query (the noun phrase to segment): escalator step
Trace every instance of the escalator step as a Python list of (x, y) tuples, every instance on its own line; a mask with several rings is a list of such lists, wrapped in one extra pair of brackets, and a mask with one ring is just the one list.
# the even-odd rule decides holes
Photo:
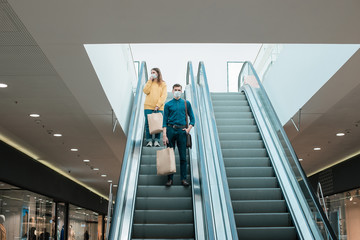
[(224, 158), (231, 157), (268, 157), (267, 152), (265, 148), (262, 148), (258, 149), (222, 149), (222, 153)]
[(244, 119), (249, 118), (247, 119), (252, 119), (254, 118), (251, 112), (233, 112), (235, 113), (229, 112), (214, 112), (215, 118), (219, 120), (222, 119)]
[(242, 213), (240, 214), (234, 214), (235, 216), (236, 225), (239, 227), (287, 227), (291, 225), (291, 218), (289, 213)]
[(227, 177), (274, 177), (274, 171), (272, 167), (225, 167), (226, 171)]
[(170, 197), (168, 198), (175, 197), (191, 197), (192, 194), (191, 190), (191, 186), (187, 187), (174, 185), (170, 187), (162, 186), (138, 186), (137, 193), (137, 197)]
[(181, 223), (190, 224), (188, 223), (193, 224), (193, 215), (192, 210), (135, 210), (134, 219), (134, 224), (183, 224)]
[(237, 229), (239, 239), (256, 240), (260, 239), (273, 240), (293, 240), (297, 239), (297, 235), (295, 227), (260, 227), (262, 228), (256, 227), (242, 227)]
[(216, 108), (214, 107), (220, 107), (235, 106), (233, 105), (240, 106), (249, 106), (249, 105), (245, 98), (244, 100), (235, 100), (237, 101), (231, 100), (217, 100), (212, 102), (214, 109)]
[(194, 236), (194, 225), (192, 224), (133, 224), (133, 232), (132, 234), (133, 238), (154, 238), (158, 239), (162, 238), (166, 238), (170, 236), (173, 238), (193, 238)]
[(233, 200), (232, 203), (233, 208), (235, 213), (275, 213), (286, 212), (286, 205), (285, 200)]
[(135, 205), (135, 209), (140, 210), (183, 210), (192, 209), (192, 198), (190, 197), (176, 197), (176, 205), (172, 199), (168, 197), (137, 197), (136, 200)]
[(249, 112), (251, 111), (249, 106), (246, 106), (238, 105), (237, 102), (233, 102), (231, 105), (225, 106), (217, 106), (215, 105), (213, 106), (214, 112), (218, 113), (229, 112), (235, 113), (240, 112)]
[(224, 158), (223, 157), (225, 166), (230, 168), (231, 167), (270, 167), (270, 159), (267, 157), (247, 157), (242, 158), (238, 157), (239, 158), (234, 157), (236, 158)]
[(282, 196), (280, 188), (247, 188), (249, 189), (241, 188), (238, 188), (234, 189), (230, 189), (230, 195), (232, 200), (281, 200)]
[(265, 146), (262, 140), (222, 140), (224, 141), (220, 141), (221, 148), (224, 149), (244, 149), (242, 148), (249, 149), (253, 148), (255, 149), (264, 148)]
[(221, 93), (211, 93), (211, 97), (213, 101), (214, 102), (219, 100), (220, 101), (227, 100), (225, 101), (234, 100), (238, 101), (245, 100), (246, 100), (246, 98), (244, 94), (240, 93), (233, 94), (227, 93), (219, 94)]
[(223, 133), (219, 132), (219, 137), (220, 141), (233, 140), (261, 140), (261, 136), (260, 133)]
[(225, 133), (254, 133), (259, 132), (258, 129), (259, 128), (255, 125), (242, 125), (238, 126), (217, 126), (218, 132)]
[[(155, 153), (151, 155), (142, 155), (141, 160), (141, 164), (151, 164), (149, 165), (154, 164), (155, 166), (156, 162), (156, 153)], [(178, 155), (175, 155), (175, 160), (178, 164), (180, 161), (180, 159)], [(187, 159), (188, 161), (189, 164), (189, 159)]]
[[(140, 167), (139, 174), (143, 175), (147, 174), (148, 175), (156, 175), (157, 173), (157, 169), (156, 165), (140, 165)], [(180, 175), (180, 165), (178, 164), (176, 164), (176, 173), (173, 175)], [(187, 166), (187, 170), (189, 174), (190, 168), (189, 164), (188, 163)]]
[(240, 119), (232, 118), (228, 119), (224, 118), (222, 119), (216, 119), (216, 125), (219, 126), (227, 126), (231, 125), (235, 126), (244, 125), (254, 125), (256, 124), (254, 119), (250, 118)]
[(276, 177), (236, 177), (238, 178), (232, 177), (228, 177), (228, 182), (229, 188), (276, 188), (278, 187), (278, 183)]
[[(155, 171), (155, 174), (151, 175), (145, 174), (147, 175), (139, 175), (138, 184), (140, 186), (158, 185), (163, 186), (167, 181), (167, 176), (154, 175), (157, 173)], [(174, 176), (174, 185), (181, 185), (180, 176), (179, 170), (176, 175), (175, 173)], [(190, 179), (190, 175), (188, 175), (188, 180)], [(177, 171), (179, 168), (180, 167), (177, 167)]]

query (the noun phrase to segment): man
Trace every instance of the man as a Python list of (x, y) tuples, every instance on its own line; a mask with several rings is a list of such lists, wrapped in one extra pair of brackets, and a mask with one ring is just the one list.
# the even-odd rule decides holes
[[(190, 186), (186, 179), (187, 173), (186, 146), (186, 137), (195, 123), (194, 115), (189, 101), (186, 101), (187, 105), (187, 113), (190, 118), (190, 122), (188, 127), (186, 127), (186, 121), (185, 100), (181, 99), (182, 90), (182, 86), (179, 84), (174, 84), (172, 91), (174, 98), (165, 104), (163, 120), (163, 141), (164, 145), (169, 144), (169, 147), (175, 148), (175, 141), (177, 145), (180, 158), (180, 168), (181, 184), (185, 186)], [(173, 174), (170, 174), (166, 183), (166, 186), (171, 186), (173, 183)]]

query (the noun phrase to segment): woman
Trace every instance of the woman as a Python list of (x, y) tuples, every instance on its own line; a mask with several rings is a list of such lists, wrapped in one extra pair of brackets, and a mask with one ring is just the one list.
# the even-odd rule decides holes
[[(165, 82), (162, 78), (161, 72), (159, 68), (152, 68), (150, 78), (145, 85), (143, 91), (147, 95), (146, 97), (144, 105), (145, 116), (145, 120), (146, 142), (147, 140), (146, 147), (153, 147), (152, 139), (152, 135), (150, 135), (147, 115), (156, 112), (161, 112), (163, 115), (164, 105), (165, 101), (167, 97), (167, 87)], [(160, 147), (160, 133), (155, 134), (154, 141), (154, 147)]]

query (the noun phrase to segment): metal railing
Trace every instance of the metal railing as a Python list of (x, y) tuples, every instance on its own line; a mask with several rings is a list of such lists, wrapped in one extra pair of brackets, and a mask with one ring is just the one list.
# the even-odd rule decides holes
[(142, 62), (141, 64), (136, 91), (129, 128), (127, 141), (122, 166), (121, 173), (118, 185), (117, 195), (112, 220), (110, 231), (108, 239), (112, 240), (127, 239), (131, 239), (131, 234), (137, 186), (142, 146), (144, 127), (144, 115), (143, 106), (145, 98), (142, 89), (145, 82), (148, 78), (146, 62)]
[(205, 205), (211, 216), (212, 229), (208, 229), (209, 235), (215, 239), (238, 239), (234, 215), (232, 207), (222, 154), (216, 126), (214, 113), (208, 86), (204, 63), (200, 62), (198, 70), (197, 81), (192, 80), (192, 85), (196, 87), (194, 89), (197, 103), (200, 128), (200, 133), (202, 143), (201, 148), (203, 153), (204, 161), (202, 161), (201, 172), (203, 176), (202, 186), (203, 188), (205, 183), (208, 188), (208, 196), (202, 196), (208, 199), (208, 205)]
[(291, 212), (300, 237), (303, 239), (336, 239), (336, 236), (325, 214), (312, 189), (288, 138), (257, 74), (250, 62), (245, 62), (239, 75), (239, 91), (244, 91), (246, 95), (268, 152), (285, 197), (290, 211)]
[(200, 167), (199, 169), (200, 164), (203, 160), (203, 154), (198, 151), (201, 151), (201, 139), (198, 134), (199, 134), (199, 121), (197, 111), (198, 108), (196, 98), (194, 91), (194, 86), (190, 84), (190, 79), (194, 78), (192, 66), (191, 62), (188, 62), (187, 67), (187, 71), (185, 97), (191, 103), (195, 118), (195, 127), (191, 129), (192, 140), (193, 144), (191, 149), (189, 149), (191, 174), (192, 193), (193, 207), (194, 222), (195, 234), (195, 239), (200, 240), (209, 239), (206, 230), (209, 227), (206, 227), (206, 213), (205, 209), (207, 208), (205, 199), (203, 197), (202, 190), (200, 183), (201, 182)]

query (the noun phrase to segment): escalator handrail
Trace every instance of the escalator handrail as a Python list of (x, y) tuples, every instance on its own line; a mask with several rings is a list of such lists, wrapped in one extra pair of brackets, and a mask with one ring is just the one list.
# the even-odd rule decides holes
[[(120, 239), (124, 234), (129, 240), (131, 236), (132, 215), (135, 201), (136, 189), (137, 182), (131, 186), (129, 183), (131, 174), (138, 174), (130, 171), (134, 160), (140, 163), (142, 139), (142, 134), (139, 139), (139, 132), (143, 132), (144, 123), (142, 115), (142, 107), (144, 96), (143, 97), (142, 87), (148, 77), (146, 62), (142, 62), (138, 76), (138, 81), (130, 119), (128, 135), (120, 176), (113, 216), (108, 239), (115, 240)], [(133, 193), (132, 198), (129, 198), (128, 194), (130, 186)], [(126, 212), (130, 213), (130, 219), (123, 219)], [(125, 231), (123, 229), (123, 221), (128, 221)], [(142, 123), (141, 129), (139, 129), (138, 123)], [(128, 200), (133, 201), (128, 204)]]
[[(211, 99), (204, 63), (201, 60), (199, 63), (197, 79), (197, 84), (202, 87), (203, 92), (204, 96), (202, 96), (208, 109), (207, 114), (207, 120), (209, 124), (209, 130), (212, 135), (213, 133), (215, 148), (217, 149), (213, 149), (214, 157), (218, 159), (217, 163), (214, 159), (214, 165), (216, 169), (216, 174), (221, 176), (215, 176), (218, 178), (218, 191), (220, 196), (225, 197), (220, 199), (223, 212), (227, 212), (225, 217), (223, 215), (224, 221), (225, 229), (230, 229), (232, 239), (238, 239), (237, 231), (230, 193), (225, 168), (220, 142), (219, 135), (217, 129), (215, 118), (214, 111)], [(220, 177), (221, 181), (219, 181)]]
[(264, 96), (264, 100), (266, 101), (266, 105), (270, 106), (270, 109), (267, 111), (271, 111), (271, 115), (275, 116), (274, 120), (285, 142), (287, 148), (289, 149), (291, 156), (294, 160), (295, 165), (306, 187), (306, 189), (310, 196), (312, 201), (316, 207), (317, 211), (320, 215), (322, 222), (323, 222), (327, 232), (333, 240), (337, 239), (335, 234), (321, 206), (317, 199), (317, 198), (313, 189), (309, 183), (308, 179), (303, 169), (293, 148), (285, 132), (270, 100), (251, 62), (245, 61), (243, 65), (239, 75), (238, 81), (239, 87), (238, 91), (246, 90), (242, 86), (243, 80), (241, 76), (244, 74), (246, 67), (248, 67), (254, 75), (255, 78), (261, 92), (261, 95)]
[[(203, 233), (205, 239), (215, 239), (213, 231), (214, 229), (213, 224), (213, 220), (211, 212), (211, 204), (208, 202), (210, 201), (209, 184), (207, 172), (205, 170), (205, 158), (204, 154), (203, 141), (201, 135), (201, 123), (199, 118), (199, 114), (198, 95), (196, 89), (196, 85), (193, 70), (192, 62), (190, 60), (187, 64), (187, 76), (186, 81), (187, 85), (190, 85), (191, 97), (192, 108), (194, 112), (195, 121), (197, 126), (194, 129), (195, 134), (193, 134), (193, 149), (191, 149), (191, 152), (196, 149), (198, 154), (198, 162), (192, 162), (192, 164), (196, 164), (200, 166), (200, 173), (198, 177), (197, 181), (194, 181), (196, 178), (191, 181), (197, 183), (198, 180), (201, 186), (193, 186), (193, 194), (194, 198), (196, 193), (194, 189), (200, 187), (201, 191), (202, 219), (202, 224), (204, 228)], [(196, 230), (196, 239), (201, 239), (200, 229)], [(195, 216), (196, 219), (200, 216)], [(194, 207), (197, 205), (194, 203)], [(200, 228), (198, 225), (197, 228)], [(193, 222), (197, 222), (196, 220)]]

